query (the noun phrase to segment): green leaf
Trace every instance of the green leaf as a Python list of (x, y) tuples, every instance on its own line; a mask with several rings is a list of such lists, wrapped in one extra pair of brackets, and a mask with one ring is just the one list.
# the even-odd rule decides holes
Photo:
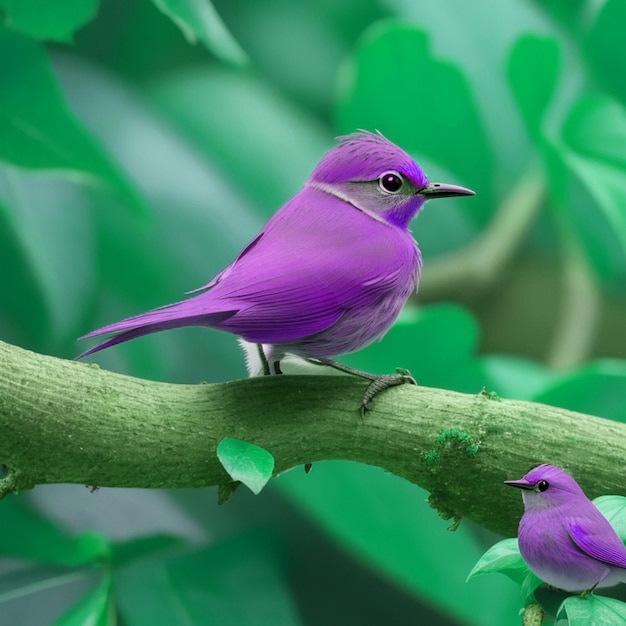
[(593, 266), (600, 275), (609, 276), (613, 267), (613, 273), (621, 273), (626, 259), (626, 156), (622, 148), (626, 140), (626, 112), (617, 102), (606, 97), (585, 95), (576, 100), (568, 114), (559, 135), (547, 140), (546, 163), (551, 181), (550, 189), (565, 221), (582, 243)]
[(613, 495), (605, 495), (594, 499), (593, 502), (610, 523), (616, 533), (625, 544), (626, 542), (626, 497)]
[(0, 258), (6, 266), (14, 267), (15, 271), (3, 273), (0, 277), (4, 300), (12, 310), (12, 315), (20, 319), (23, 327), (29, 329), (32, 347), (42, 350), (56, 349), (63, 339), (74, 340), (77, 333), (76, 329), (94, 292), (96, 282), (94, 274), (94, 256), (92, 246), (93, 214), (85, 209), (85, 197), (82, 189), (72, 184), (63, 177), (54, 174), (29, 171), (0, 164), (0, 222), (6, 222), (0, 236), (6, 246), (0, 246)]
[(598, 625), (617, 626), (621, 624), (626, 624), (626, 603), (612, 598), (592, 594), (583, 599), (578, 596), (568, 597), (561, 605), (557, 613), (556, 623), (566, 618), (568, 626), (581, 626)]
[(118, 168), (101, 147), (78, 122), (68, 109), (49, 64), (44, 47), (10, 30), (0, 26), (0, 137), (0, 160), (25, 168), (61, 171), (74, 180), (107, 186), (116, 192), (136, 212), (144, 212), (143, 202)]
[(474, 189), (482, 199), (481, 203), (472, 205), (470, 220), (481, 214), (484, 219), (489, 213), (492, 198), (491, 177), (493, 166), (491, 148), (469, 84), (458, 66), (443, 60), (431, 50), (429, 35), (412, 23), (396, 20), (385, 20), (375, 24), (364, 33), (348, 63), (341, 72), (336, 109), (337, 126), (343, 132), (351, 132), (358, 128), (378, 130), (418, 158), (422, 154), (454, 174), (456, 180), (446, 181), (461, 184)]
[[(338, 66), (362, 31), (375, 19), (389, 14), (389, 9), (377, 0), (343, 0), (339, 2), (294, 2), (290, 0), (275, 0), (269, 4), (246, 0), (238, 2), (216, 2), (222, 17), (236, 33), (238, 40), (254, 61), (255, 74), (262, 76), (266, 84), (272, 85), (294, 102), (303, 103), (307, 109), (321, 113), (321, 118), (326, 119), (331, 106)], [(287, 32), (289, 36), (276, 36), (277, 32)]]
[[(333, 145), (332, 134), (321, 123), (257, 77), (223, 68), (201, 68), (184, 72), (155, 84), (150, 93), (171, 126), (185, 140), (202, 154), (209, 163), (214, 163), (222, 172), (223, 179), (239, 192), (245, 194), (257, 209), (258, 218), (271, 216), (290, 196), (298, 191), (320, 158)], [(250, 102), (254, 102), (254, 116), (250, 115)], [(213, 103), (208, 108), (199, 104), (206, 101)]]
[[(504, 573), (511, 576), (510, 577), (518, 583), (526, 574), (528, 569), (519, 552), (518, 541), (516, 538), (509, 538), (496, 543), (483, 554), (467, 576), (467, 581), (477, 576), (495, 572)], [(518, 575), (521, 571), (522, 576)]]
[[(607, 0), (597, 5), (593, 21), (589, 27), (590, 12), (587, 7), (583, 7), (584, 22), (588, 29), (585, 36), (581, 37), (583, 49), (591, 64), (594, 81), (600, 82), (607, 88), (624, 104), (626, 103), (626, 84), (623, 78), (626, 72), (626, 44), (623, 34), (623, 25), (626, 21), (626, 4), (621, 0)], [(566, 11), (571, 12), (570, 0), (564, 0), (567, 6)]]
[(589, 20), (590, 6), (588, 0), (551, 0), (549, 3), (544, 0), (533, 0), (540, 10), (561, 26), (573, 34), (578, 34), (582, 27), (587, 24)]
[(0, 200), (0, 267), (11, 267), (13, 271), (0, 273), (0, 291), (4, 294), (0, 316), (4, 339), (31, 349), (44, 345), (50, 333), (51, 321), (51, 311), (46, 300), (45, 294), (27, 251), (27, 244), (22, 237), (23, 233), (13, 219), (14, 212)]
[(73, 33), (96, 16), (98, 9), (99, 0), (62, 0), (62, 2), (51, 2), (47, 0), (0, 0), (0, 15), (4, 12), (4, 23), (11, 28), (25, 35), (39, 39), (71, 43)]
[(481, 575), (491, 573), (502, 573), (521, 586), (522, 595), (526, 598), (543, 582), (531, 572), (520, 554), (517, 538), (503, 540), (488, 549), (480, 558), (468, 575), (467, 581)]
[(265, 449), (247, 442), (230, 438), (223, 438), (217, 446), (217, 456), (224, 468), (233, 480), (242, 482), (257, 496), (272, 476), (274, 468), (274, 457)]
[(407, 306), (396, 323), (380, 342), (376, 342), (355, 354), (342, 357), (342, 361), (354, 367), (380, 374), (394, 372), (396, 367), (406, 367), (420, 384), (478, 393), (488, 382), (481, 376), (479, 363), (475, 355), (478, 338), (478, 328), (476, 322), (468, 312), (456, 305), (441, 304), (414, 309)]
[(467, 573), (483, 551), (476, 545), (471, 524), (465, 522), (453, 533), (446, 530), (447, 526), (427, 504), (425, 492), (401, 478), (385, 473), (381, 469), (355, 463), (339, 462), (316, 462), (311, 473), (291, 472), (282, 474), (272, 483), (342, 546), (381, 574), (390, 578), (425, 601), (465, 624), (481, 626), (503, 626), (518, 624), (519, 588), (502, 576), (476, 580), (470, 586), (464, 583)]
[(484, 385), (488, 385), (490, 389), (496, 390), (499, 395), (504, 398), (529, 399), (533, 397), (548, 385), (558, 378), (558, 374), (549, 370), (538, 362), (514, 356), (495, 355), (480, 357), (481, 369), (485, 378)]
[(576, 101), (564, 123), (561, 135), (566, 145), (584, 161), (580, 166), (584, 172), (585, 163), (597, 161), (621, 169), (626, 168), (626, 156), (622, 149), (623, 143), (626, 138), (626, 111), (614, 100), (602, 95), (586, 95)]
[[(235, 178), (244, 178), (244, 167), (232, 172), (232, 181), (225, 174), (218, 155), (199, 151), (178, 127), (161, 115), (129, 85), (105, 73), (95, 65), (66, 57), (55, 57), (55, 70), (73, 108), (91, 131), (123, 165), (130, 179), (147, 199), (151, 210), (149, 228), (102, 194), (89, 194), (94, 220), (98, 301), (88, 303), (96, 314), (75, 332), (77, 336), (106, 323), (181, 299), (185, 292), (201, 285), (224, 268), (261, 228), (263, 220), (257, 208), (257, 200), (247, 200)], [(105, 367), (149, 378), (179, 382), (231, 380), (246, 375), (244, 361), (234, 336), (210, 329), (188, 328), (149, 336), (98, 354), (95, 359)], [(224, 136), (224, 145), (235, 154), (241, 151)], [(231, 118), (222, 115), (228, 127)], [(75, 355), (82, 346), (74, 345)], [(252, 151), (245, 150), (246, 160)]]
[(152, 558), (156, 556), (162, 557), (163, 554), (175, 549), (184, 547), (186, 543), (183, 539), (169, 535), (155, 535), (139, 536), (128, 541), (122, 542), (117, 542), (111, 545), (111, 562), (115, 569), (120, 568), (148, 557)]
[[(87, 532), (73, 537), (66, 534), (31, 508), (25, 496), (7, 496), (0, 505), (0, 556), (16, 558), (49, 564), (76, 566), (108, 560), (110, 553), (110, 544), (106, 538), (96, 533)], [(15, 537), (28, 537), (20, 542), (16, 541)]]
[[(519, 0), (475, 0), (471, 2), (416, 2), (412, 0), (386, 0), (385, 5), (392, 8), (395, 13), (427, 28), (433, 48), (460, 70), (466, 78), (478, 107), (492, 153), (489, 163), (483, 163), (480, 158), (475, 162), (476, 167), (491, 167), (486, 174), (492, 182), (496, 199), (501, 197), (502, 191), (514, 184), (533, 157), (533, 147), (520, 119), (519, 111), (505, 77), (507, 60), (517, 40), (528, 33), (553, 38), (560, 42), (561, 49), (572, 50), (573, 46), (565, 33), (546, 18), (545, 7), (554, 3), (540, 0), (541, 8)], [(585, 68), (575, 54), (568, 54), (565, 59), (569, 84), (582, 80)], [(414, 123), (418, 127), (429, 124), (431, 120), (417, 118)], [(481, 192), (476, 199), (476, 204), (487, 202), (482, 189), (476, 189)], [(571, 5), (575, 0), (564, 0), (564, 4)]]
[(552, 38), (533, 35), (524, 35), (516, 41), (508, 60), (507, 69), (507, 77), (512, 90), (530, 136), (537, 140), (541, 132), (541, 127), (544, 116), (553, 96), (557, 84), (560, 67), (560, 53), (557, 41)]
[(200, 40), (212, 53), (224, 60), (237, 65), (245, 65), (249, 60), (246, 54), (228, 30), (218, 14), (210, 0), (153, 0), (154, 4), (178, 26), (189, 43), (193, 44)]
[(392, 372), (398, 367), (406, 367), (420, 384), (476, 394), (484, 387), (489, 391), (494, 391), (502, 397), (530, 399), (559, 377), (535, 362), (520, 358), (497, 356), (482, 357), (476, 354), (478, 342), (478, 326), (471, 314), (457, 305), (437, 304), (415, 309), (409, 306), (405, 308), (396, 323), (380, 342), (373, 343), (357, 353), (343, 357), (341, 361), (359, 369), (381, 374)]
[(626, 406), (624, 402), (624, 390), (626, 386), (626, 362), (615, 360), (602, 360), (587, 364), (576, 370), (564, 374), (531, 398), (535, 401), (618, 421), (626, 422)]
[(262, 624), (277, 626), (298, 626), (301, 622), (288, 585), (284, 579), (282, 557), (274, 542), (267, 534), (255, 532), (215, 542), (209, 548), (200, 548), (165, 560), (153, 561), (124, 568), (116, 577), (116, 595), (121, 622), (130, 625), (170, 626), (175, 625), (214, 624), (222, 626), (255, 626)]
[(61, 615), (58, 619), (53, 622), (53, 626), (116, 626), (117, 622), (115, 615), (115, 610), (111, 593), (111, 574), (107, 573), (99, 584), (76, 602), (72, 607)]

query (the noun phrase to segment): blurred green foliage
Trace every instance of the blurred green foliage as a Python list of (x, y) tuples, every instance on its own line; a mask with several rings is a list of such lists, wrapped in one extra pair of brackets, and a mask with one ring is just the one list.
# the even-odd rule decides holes
[[(625, 5), (619, 0), (505, 0), (501, 2), (450, 0), (214, 1), (67, 0), (61, 10), (38, 0), (0, 0), (0, 339), (70, 359), (80, 351), (75, 338), (100, 325), (180, 298), (224, 268), (285, 199), (297, 191), (335, 135), (359, 128), (378, 129), (411, 152), (433, 178), (470, 186), (479, 194), (470, 202), (448, 201), (423, 213), (413, 227), (425, 258), (424, 279), (445, 259), (453, 269), (446, 284), (427, 287), (383, 341), (345, 359), (349, 364), (380, 373), (408, 366), (421, 384), (475, 393), (484, 387), (503, 397), (536, 400), (624, 421), (626, 277), (626, 80)], [(16, 624), (253, 624), (437, 624), (514, 625), (522, 599), (516, 586), (506, 579), (464, 581), (475, 560), (494, 539), (465, 521), (456, 533), (448, 533), (417, 488), (375, 468), (332, 461), (278, 477), (256, 498), (240, 489), (225, 507), (217, 509), (215, 489), (164, 493), (48, 486), (0, 503), (0, 602), (4, 622)], [(204, 329), (185, 329), (137, 340), (97, 356), (103, 367), (172, 382), (220, 381), (246, 375), (235, 338)], [(454, 260), (467, 245), (477, 242), (478, 260), (495, 277), (485, 282)], [(529, 175), (540, 209), (509, 194)]]

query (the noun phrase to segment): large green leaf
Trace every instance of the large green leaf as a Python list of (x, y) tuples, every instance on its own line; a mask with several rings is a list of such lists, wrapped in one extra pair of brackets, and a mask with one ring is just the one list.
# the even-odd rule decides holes
[(501, 541), (493, 545), (484, 553), (468, 575), (467, 579), (468, 581), (477, 576), (495, 572), (510, 573), (511, 577), (518, 583), (521, 579), (519, 574), (522, 569), (525, 577), (527, 567), (524, 562), (519, 551), (518, 542), (517, 538), (509, 538)]
[(626, 362), (604, 360), (590, 363), (578, 369), (563, 375), (534, 395), (532, 400), (543, 403), (619, 421), (626, 422), (626, 406), (624, 402), (624, 391), (626, 387)]
[(594, 499), (593, 502), (610, 523), (613, 528), (622, 541), (626, 544), (626, 497), (613, 495), (605, 495)]
[(498, 395), (504, 398), (526, 400), (530, 399), (558, 379), (559, 375), (537, 362), (522, 358), (511, 356), (496, 355), (480, 357), (481, 369), (485, 386), (491, 391), (495, 391)]
[(389, 15), (389, 8), (377, 0), (319, 0), (315, 2), (295, 2), (291, 0), (272, 0), (271, 5), (257, 0), (214, 0), (220, 14), (236, 33), (239, 41), (254, 61), (254, 67), (262, 77), (265, 84), (273, 85), (309, 110), (316, 110), (324, 120), (332, 107), (337, 68), (363, 30), (375, 20)]
[(515, 43), (508, 60), (507, 75), (510, 85), (530, 136), (537, 140), (541, 133), (541, 128), (544, 116), (557, 86), (560, 68), (560, 53), (557, 41), (552, 38), (526, 35), (519, 38)]
[[(626, 83), (623, 79), (626, 69), (626, 41), (623, 35), (623, 26), (626, 21), (626, 4), (621, 0), (607, 0), (599, 4), (590, 26), (582, 39), (583, 48), (591, 63), (594, 79), (602, 83), (621, 101), (622, 105), (626, 104)], [(589, 24), (590, 11), (586, 10), (586, 24)], [(565, 0), (568, 5), (571, 0)], [(568, 6), (566, 11), (572, 10)]]
[(498, 356), (480, 356), (476, 354), (479, 338), (479, 330), (476, 322), (467, 310), (455, 305), (439, 304), (416, 309), (407, 306), (396, 323), (380, 342), (373, 343), (357, 353), (344, 356), (341, 360), (357, 368), (379, 374), (391, 373), (398, 367), (408, 368), (419, 384), (470, 393), (479, 393), (483, 387), (506, 398), (529, 399), (557, 380), (559, 376), (537, 363), (522, 358)]
[(11, 557), (43, 563), (70, 566), (77, 566), (107, 560), (110, 554), (110, 543), (101, 535), (94, 533), (85, 533), (72, 537), (66, 534), (30, 507), (24, 496), (10, 496), (1, 502), (0, 511), (0, 557)]
[(229, 62), (239, 65), (245, 64), (248, 60), (247, 56), (224, 24), (210, 0), (153, 0), (154, 4), (176, 24), (181, 30), (189, 43), (201, 42), (216, 55)]
[(0, 234), (5, 243), (0, 249), (0, 258), (4, 267), (12, 267), (13, 271), (0, 274), (0, 282), (6, 305), (11, 317), (30, 331), (31, 339), (27, 345), (40, 350), (57, 349), (62, 342), (75, 337), (76, 329), (95, 290), (94, 261), (92, 246), (93, 215), (85, 206), (87, 198), (80, 188), (73, 185), (62, 176), (0, 165), (0, 219), (6, 223)]
[(564, 221), (581, 241), (592, 264), (603, 278), (623, 275), (623, 268), (626, 257), (626, 157), (622, 148), (626, 140), (626, 112), (618, 103), (604, 96), (585, 95), (578, 98), (570, 110), (559, 135), (550, 138), (547, 148), (547, 164), (551, 182), (550, 189), (559, 207)]
[(590, 10), (590, 4), (589, 0), (552, 0), (548, 3), (543, 0), (533, 0), (539, 10), (544, 12), (574, 35), (578, 34), (588, 22)]
[(503, 540), (495, 544), (485, 552), (474, 566), (467, 577), (467, 582), (478, 576), (490, 573), (501, 573), (507, 576), (520, 585), (523, 597), (528, 598), (537, 587), (542, 584), (541, 580), (531, 572), (520, 554), (517, 538)]
[(278, 477), (273, 483), (342, 545), (379, 571), (464, 624), (512, 626), (518, 623), (519, 592), (515, 585), (503, 578), (479, 579), (465, 585), (466, 575), (483, 551), (475, 544), (470, 526), (463, 523), (454, 534), (446, 530), (447, 524), (425, 503), (426, 493), (408, 482), (372, 467), (346, 462), (316, 463), (311, 473), (289, 472)]
[(71, 607), (61, 615), (58, 619), (54, 621), (53, 626), (117, 626), (117, 621), (111, 595), (111, 573), (106, 573), (100, 583), (80, 599)]
[[(259, 230), (263, 222), (253, 203), (246, 200), (237, 184), (228, 180), (219, 168), (219, 159), (209, 153), (201, 153), (147, 102), (121, 82), (99, 71), (92, 65), (57, 57), (55, 67), (72, 105), (87, 126), (123, 164), (133, 182), (150, 201), (152, 209), (150, 228), (134, 223), (127, 214), (99, 197), (100, 207), (95, 211), (99, 300), (91, 303), (95, 316), (75, 334), (82, 334), (98, 326), (183, 298), (185, 292), (200, 286), (225, 267)], [(157, 379), (183, 382), (224, 380), (245, 374), (244, 360), (233, 336), (215, 331), (194, 328), (161, 333), (104, 352), (93, 358), (107, 367)]]
[(603, 597), (592, 594), (583, 599), (578, 596), (571, 596), (564, 601), (559, 609), (556, 619), (556, 625), (583, 626), (598, 625), (615, 626), (626, 624), (626, 603), (609, 597)]
[(156, 84), (151, 93), (173, 128), (187, 141), (201, 151), (206, 158), (219, 164), (225, 181), (242, 193), (246, 194), (265, 216), (271, 215), (293, 194), (299, 190), (317, 162), (332, 143), (332, 136), (320, 123), (303, 110), (295, 106), (270, 86), (253, 76), (223, 69), (201, 69), (185, 72)]
[(143, 211), (143, 203), (118, 166), (69, 111), (51, 69), (45, 52), (41, 45), (4, 27), (0, 26), (0, 131), (0, 160), (22, 167), (32, 169), (59, 170), (74, 179), (110, 187), (135, 211)]
[[(517, 40), (528, 34), (555, 39), (561, 48), (571, 47), (567, 37), (560, 28), (546, 19), (543, 8), (517, 0), (475, 0), (471, 3), (454, 0), (440, 0), (436, 2), (416, 2), (412, 0), (386, 0), (386, 5), (392, 7), (396, 15), (402, 16), (427, 29), (432, 46), (444, 59), (453, 64), (461, 71), (470, 85), (493, 151), (492, 164), (499, 192), (515, 182), (532, 157), (532, 147), (520, 121), (519, 112), (505, 77), (507, 59)], [(566, 58), (568, 79), (575, 83), (579, 81), (584, 69), (575, 54)], [(563, 0), (568, 5), (575, 0)], [(479, 160), (475, 166), (482, 167)]]
[(51, 2), (47, 0), (0, 0), (0, 15), (4, 14), (4, 21), (7, 26), (21, 33), (38, 39), (51, 40), (62, 42), (71, 42), (73, 33), (96, 16), (99, 0), (64, 0), (60, 2)]
[(124, 542), (114, 543), (111, 547), (111, 562), (116, 569), (138, 561), (142, 559), (153, 558), (157, 555), (161, 556), (165, 553), (181, 548), (185, 545), (185, 541), (178, 537), (164, 534), (158, 534), (154, 535), (142, 535)]
[(174, 624), (218, 624), (222, 626), (255, 626), (259, 624), (270, 624), (277, 626), (298, 626), (300, 620), (282, 575), (282, 558), (268, 535), (255, 533), (246, 535), (238, 535), (210, 546), (174, 557), (166, 561), (152, 562), (127, 568), (119, 574), (116, 592), (120, 614), (124, 624), (131, 626), (149, 624), (153, 626), (170, 626)]
[(341, 360), (357, 368), (379, 374), (393, 373), (397, 367), (407, 368), (420, 384), (478, 393), (483, 386), (489, 384), (481, 375), (479, 363), (474, 353), (478, 340), (478, 329), (475, 321), (468, 312), (457, 306), (441, 304), (417, 309), (407, 307), (397, 322), (381, 341), (374, 343), (357, 353), (345, 356)]
[(367, 29), (353, 55), (341, 73), (336, 113), (338, 127), (343, 132), (350, 132), (357, 128), (378, 130), (417, 156), (425, 155), (453, 173), (457, 179), (452, 181), (472, 188), (482, 197), (479, 207), (473, 207), (473, 215), (487, 216), (492, 199), (491, 178), (493, 172), (492, 151), (470, 86), (458, 66), (444, 60), (432, 50), (427, 32), (411, 23), (395, 20), (385, 20)]
[(0, 267), (11, 267), (11, 272), (0, 272), (0, 290), (3, 295), (0, 316), (0, 325), (3, 339), (33, 349), (37, 346), (44, 346), (50, 333), (51, 319), (51, 311), (46, 300), (44, 291), (31, 259), (27, 253), (27, 246), (13, 217), (13, 211), (1, 200), (0, 205)]

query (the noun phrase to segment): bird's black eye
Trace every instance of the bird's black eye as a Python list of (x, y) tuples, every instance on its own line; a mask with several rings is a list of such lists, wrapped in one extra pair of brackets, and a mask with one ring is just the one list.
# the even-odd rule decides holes
[(549, 487), (549, 482), (545, 480), (541, 480), (537, 483), (536, 487), (539, 492), (543, 492), (547, 490)]
[(379, 181), (379, 185), (382, 190), (388, 193), (394, 194), (398, 192), (401, 188), (403, 184), (403, 179), (398, 173), (394, 172), (386, 172), (380, 176)]

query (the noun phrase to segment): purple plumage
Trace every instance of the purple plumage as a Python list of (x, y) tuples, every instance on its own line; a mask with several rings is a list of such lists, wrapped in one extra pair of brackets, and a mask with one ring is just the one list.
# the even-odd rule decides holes
[(110, 333), (115, 335), (83, 353), (81, 357), (143, 335), (182, 326), (209, 326), (241, 336), (248, 342), (263, 345), (265, 359), (276, 364), (287, 354), (321, 359), (355, 351), (381, 337), (389, 329), (418, 282), (421, 260), (417, 245), (408, 231), (408, 224), (427, 199), (474, 194), (469, 189), (430, 182), (410, 156), (381, 135), (362, 131), (339, 139), (339, 144), (324, 156), (300, 192), (279, 209), (262, 230), (231, 264), (190, 298), (98, 329), (85, 336), (90, 337)]
[(518, 537), (520, 553), (530, 569), (545, 582), (560, 589), (571, 592), (589, 591), (597, 587), (607, 587), (626, 581), (626, 547), (605, 517), (587, 497), (574, 479), (559, 468), (544, 464), (533, 469), (518, 481), (504, 481), (508, 485), (521, 488), (525, 511), (520, 521)]

